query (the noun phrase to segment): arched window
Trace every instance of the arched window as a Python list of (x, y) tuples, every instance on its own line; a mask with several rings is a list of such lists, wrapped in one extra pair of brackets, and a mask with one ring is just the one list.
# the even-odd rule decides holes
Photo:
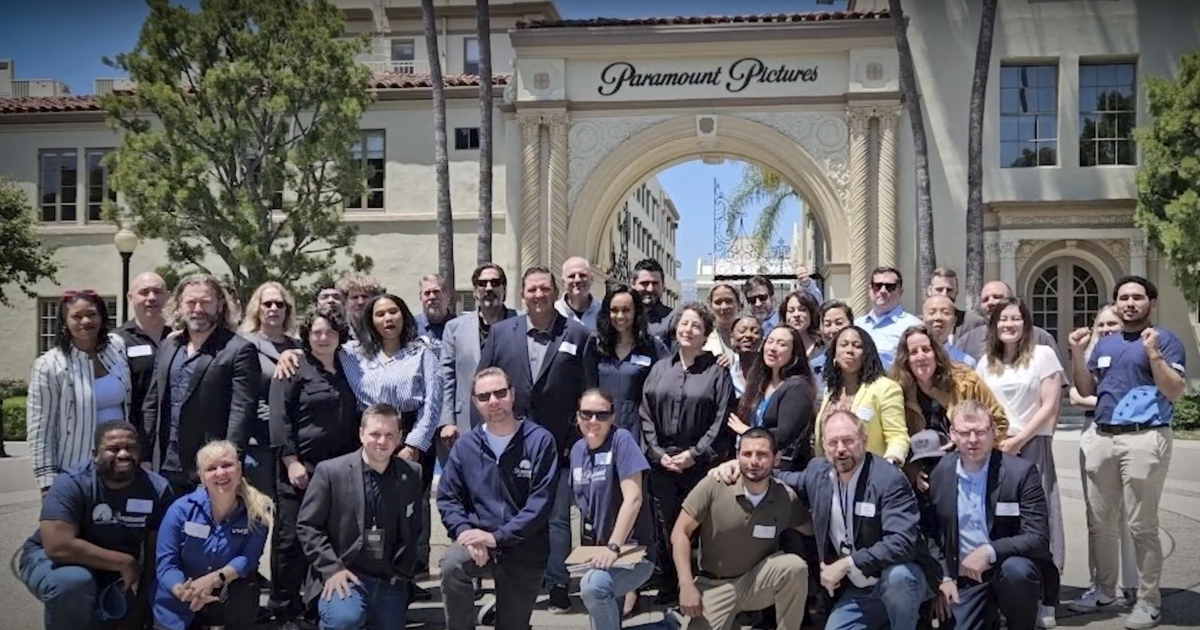
[(1104, 292), (1096, 275), (1078, 259), (1062, 259), (1051, 260), (1034, 278), (1029, 295), (1029, 305), (1034, 325), (1042, 328), (1054, 336), (1058, 343), (1061, 356), (1066, 356), (1068, 334), (1076, 328), (1090, 326), (1097, 312), (1104, 301)]

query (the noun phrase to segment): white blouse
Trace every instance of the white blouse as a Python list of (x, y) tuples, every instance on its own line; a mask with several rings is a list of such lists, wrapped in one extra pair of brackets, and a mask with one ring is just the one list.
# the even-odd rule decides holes
[[(1054, 348), (1035, 344), (1029, 363), (1023, 366), (1005, 366), (999, 373), (988, 370), (989, 361), (986, 355), (981, 357), (976, 368), (976, 372), (1004, 407), (1009, 421), (1008, 435), (1014, 435), (1020, 432), (1032, 418), (1041, 406), (1041, 384), (1045, 379), (1057, 376), (1062, 379), (1065, 371)], [(1056, 423), (1050, 423), (1039, 431), (1038, 435), (1053, 436)]]

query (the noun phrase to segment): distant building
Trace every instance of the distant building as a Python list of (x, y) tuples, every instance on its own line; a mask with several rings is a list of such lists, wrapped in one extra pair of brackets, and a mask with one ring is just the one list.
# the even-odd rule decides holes
[[(601, 245), (600, 251), (609, 253), (606, 260), (592, 261), (594, 266), (603, 271), (607, 279), (620, 283), (628, 283), (633, 268), (641, 259), (652, 258), (658, 261), (664, 269), (664, 303), (673, 307), (680, 301), (679, 264), (676, 258), (676, 236), (680, 219), (680, 215), (669, 195), (655, 177), (641, 184), (630, 194), (614, 217)], [(596, 290), (602, 290), (602, 283), (597, 283)]]
[[(732, 284), (740, 290), (745, 280), (756, 275), (764, 275), (771, 279), (775, 289), (776, 302), (792, 290), (796, 259), (813, 250), (802, 246), (806, 237), (798, 222), (793, 224), (790, 245), (781, 249), (773, 248), (764, 255), (758, 255), (749, 237), (739, 237), (729, 244), (726, 255), (719, 258), (698, 259), (696, 265), (695, 290), (697, 299), (706, 303), (715, 284), (726, 283)], [(813, 268), (811, 259), (801, 259), (804, 265)]]

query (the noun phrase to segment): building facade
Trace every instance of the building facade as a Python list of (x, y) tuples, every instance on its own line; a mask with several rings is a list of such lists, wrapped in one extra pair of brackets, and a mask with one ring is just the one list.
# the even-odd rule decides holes
[[(636, 264), (643, 259), (652, 258), (660, 262), (664, 270), (664, 303), (672, 307), (680, 303), (681, 289), (678, 274), (680, 266), (675, 255), (675, 245), (680, 215), (669, 195), (656, 178), (652, 177), (634, 189), (613, 217), (599, 252), (607, 252), (606, 257), (596, 259), (596, 263), (607, 281), (618, 284), (627, 283)], [(593, 286), (597, 292), (602, 289), (603, 283), (598, 282)]]

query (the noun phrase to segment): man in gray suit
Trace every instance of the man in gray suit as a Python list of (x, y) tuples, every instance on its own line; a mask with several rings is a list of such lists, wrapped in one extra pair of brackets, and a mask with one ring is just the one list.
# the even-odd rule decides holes
[(442, 454), (443, 464), (445, 455), (460, 435), (469, 432), (482, 422), (472, 400), (472, 386), (479, 362), (481, 348), (494, 324), (518, 314), (505, 306), (507, 279), (503, 268), (493, 263), (487, 263), (477, 267), (472, 275), (473, 292), (479, 309), (464, 313), (447, 323), (442, 336), (441, 359), (443, 378), (443, 403), (439, 434), (445, 448)]
[(351, 630), (361, 628), (404, 627), (409, 600), (409, 586), (415, 576), (421, 522), (420, 503), (423, 489), (420, 465), (394, 456), (402, 439), (399, 413), (386, 403), (369, 406), (362, 415), (359, 435), (363, 447), (353, 453), (319, 463), (306, 490), (297, 519), (298, 538), (312, 568), (302, 595), (307, 603), (317, 598), (322, 628), (329, 630)]

